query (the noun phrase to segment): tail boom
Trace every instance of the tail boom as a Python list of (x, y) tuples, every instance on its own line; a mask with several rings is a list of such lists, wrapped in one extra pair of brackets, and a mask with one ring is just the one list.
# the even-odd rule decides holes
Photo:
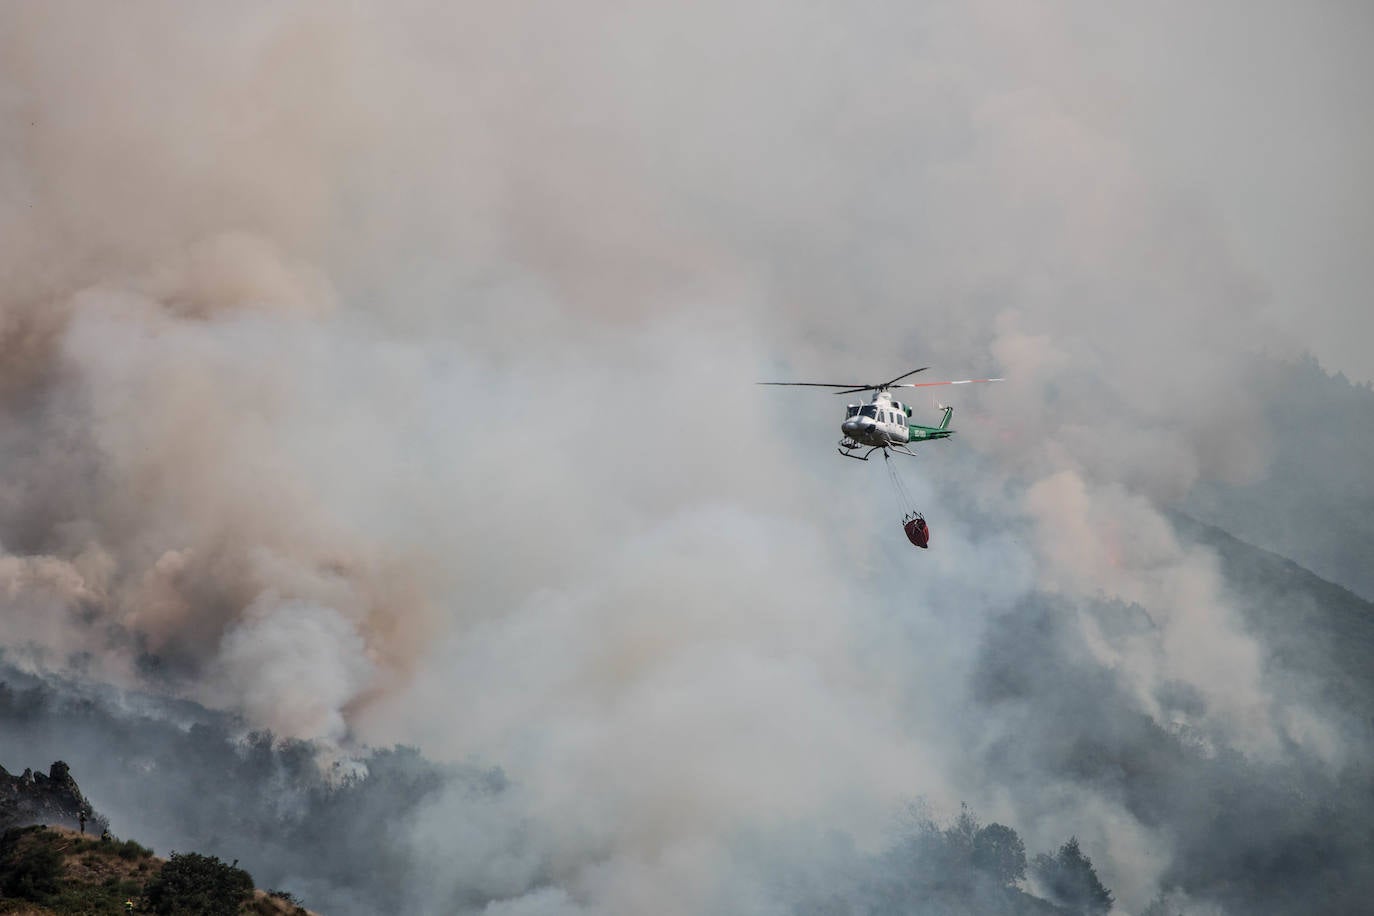
[(953, 407), (942, 407), (943, 412), (938, 425), (933, 427), (912, 424), (908, 426), (909, 441), (926, 441), (947, 438), (955, 433), (949, 426), (953, 411)]

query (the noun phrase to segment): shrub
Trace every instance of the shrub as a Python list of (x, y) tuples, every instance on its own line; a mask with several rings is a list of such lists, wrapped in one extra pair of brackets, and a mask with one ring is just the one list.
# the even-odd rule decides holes
[(130, 861), (151, 857), (154, 852), (149, 848), (145, 847), (133, 840), (125, 840), (114, 844), (113, 848), (117, 856), (123, 860)]
[(152, 912), (169, 916), (234, 916), (242, 904), (252, 898), (254, 886), (251, 876), (247, 872), (232, 865), (226, 865), (216, 857), (208, 857), (196, 853), (180, 854), (174, 852), (160, 874), (148, 884), (146, 896)]
[(0, 840), (0, 895), (36, 902), (43, 902), (57, 892), (62, 868), (62, 856), (45, 837), (37, 835), (32, 843), (21, 846), (20, 841), (24, 835), (37, 833), (41, 828), (9, 830)]

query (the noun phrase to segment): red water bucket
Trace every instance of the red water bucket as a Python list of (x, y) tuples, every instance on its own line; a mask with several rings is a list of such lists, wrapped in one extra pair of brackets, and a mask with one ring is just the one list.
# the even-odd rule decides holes
[(914, 518), (904, 523), (905, 534), (914, 546), (924, 549), (928, 548), (930, 529), (923, 518)]

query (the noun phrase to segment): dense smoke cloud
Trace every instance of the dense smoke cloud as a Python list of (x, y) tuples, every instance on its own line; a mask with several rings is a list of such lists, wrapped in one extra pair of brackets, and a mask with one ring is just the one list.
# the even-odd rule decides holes
[[(1228, 221), (1235, 187), (1208, 184), (1228, 163), (1179, 149), (1159, 108), (1248, 54), (1226, 43), (1168, 63), (1163, 88), (1138, 62), (1167, 59), (1183, 9), (1139, 29), (1095, 10), (1022, 4), (817, 6), (767, 3), (655, 9), (609, 5), (523, 9), (38, 4), (7, 8), (0, 34), (0, 547), (0, 619), (10, 660), (192, 699), (344, 755), (359, 742), (419, 744), (429, 755), (503, 765), (539, 822), (540, 853), (483, 891), (511, 912), (720, 912), (721, 893), (772, 899), (729, 866), (741, 834), (798, 828), (842, 831), (875, 849), (899, 800), (922, 794), (947, 810), (965, 797), (1047, 850), (1076, 830), (1125, 905), (1139, 906), (1164, 886), (1173, 838), (1130, 805), (1044, 766), (1012, 782), (983, 755), (1006, 735), (975, 689), (1002, 616), (1035, 591), (1086, 609), (1102, 598), (1144, 608), (1150, 625), (1117, 627), (1091, 609), (1065, 614), (1055, 646), (1113, 673), (1123, 709), (1276, 767), (1293, 754), (1338, 767), (1345, 739), (1308, 695), (1277, 691), (1216, 559), (1176, 533), (1161, 508), (1206, 481), (1241, 487), (1265, 479), (1275, 436), (1251, 377), (1253, 352), (1290, 356), (1329, 337), (1292, 337), (1293, 316), (1263, 294), (1271, 281)], [(990, 391), (959, 390), (956, 440), (925, 450), (912, 479), (940, 546), (914, 568), (877, 468), (834, 467), (835, 399), (752, 387), (758, 377), (878, 377), (929, 362), (945, 378), (993, 371), (1013, 380)], [(416, 848), (444, 858), (454, 817), (417, 822)], [(1281, 22), (1261, 9), (1250, 20), (1273, 43)], [(1218, 123), (1194, 131), (1197, 148), (1230, 136)], [(434, 909), (464, 890), (435, 886)]]

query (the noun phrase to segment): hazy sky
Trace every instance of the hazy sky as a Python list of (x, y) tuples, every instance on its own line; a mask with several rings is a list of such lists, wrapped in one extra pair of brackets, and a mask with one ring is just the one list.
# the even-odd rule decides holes
[[(1139, 602), (1158, 617), (1152, 634), (1117, 641), (1084, 619), (1081, 645), (1120, 673), (1145, 713), (1162, 719), (1160, 685), (1186, 683), (1205, 700), (1192, 726), (1256, 755), (1279, 754), (1288, 740), (1334, 761), (1341, 744), (1318, 715), (1265, 693), (1256, 644), (1238, 628), (1213, 559), (1183, 549), (1157, 508), (1202, 479), (1262, 479), (1271, 435), (1243, 371), (1248, 354), (1315, 355), (1359, 381), (1374, 378), (1368, 258), (1374, 240), (1368, 8), (1361, 4), (1154, 4), (1130, 12), (1092, 4), (707, 3), (687, 4), (5, 4), (0, 18), (0, 603), (5, 642), (42, 664), (189, 696), (289, 734), (336, 743), (407, 741), (436, 756), (504, 765), (545, 827), (559, 891), (500, 912), (640, 911), (668, 885), (682, 913), (711, 910), (739, 832), (818, 824), (874, 841), (895, 801), (923, 793), (946, 807), (968, 798), (1045, 848), (1076, 828), (1124, 901), (1150, 898), (1162, 839), (1106, 799), (1013, 797), (969, 763), (1000, 726), (970, 732), (959, 711), (987, 616), (1034, 589)], [(833, 454), (840, 398), (752, 385), (763, 377), (875, 380), (921, 364), (936, 378), (999, 373), (1008, 384), (958, 392), (955, 440), (928, 448), (907, 473), (935, 532), (928, 555), (906, 548), (880, 466), (843, 466)]]

